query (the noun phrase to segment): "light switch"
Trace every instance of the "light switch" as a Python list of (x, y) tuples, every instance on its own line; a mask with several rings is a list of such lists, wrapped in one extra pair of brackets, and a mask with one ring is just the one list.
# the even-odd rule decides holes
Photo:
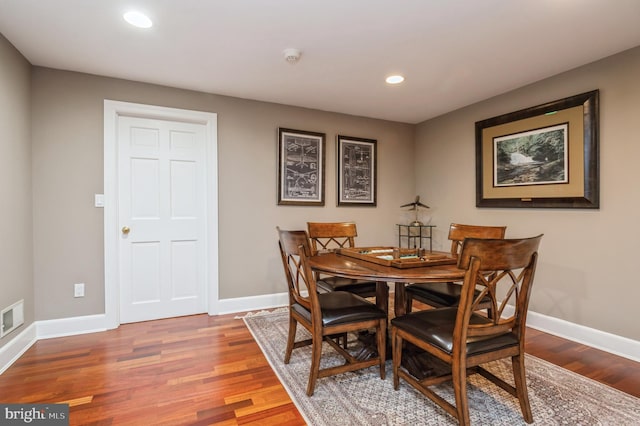
[(104, 207), (104, 194), (94, 194), (94, 206), (97, 207)]

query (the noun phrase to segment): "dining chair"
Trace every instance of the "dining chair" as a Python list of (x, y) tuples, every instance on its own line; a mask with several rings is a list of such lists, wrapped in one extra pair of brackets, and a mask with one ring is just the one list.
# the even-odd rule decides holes
[[(542, 235), (530, 238), (514, 239), (465, 239), (458, 261), (458, 267), (465, 270), (460, 302), (457, 307), (436, 308), (411, 313), (391, 320), (391, 328), (394, 389), (399, 389), (400, 377), (433, 401), (458, 420), (461, 425), (469, 425), (469, 405), (467, 399), (467, 375), (478, 373), (517, 398), (525, 421), (529, 423), (533, 422), (526, 384), (525, 371), (525, 336), (527, 312)], [(419, 379), (413, 376), (402, 366), (403, 346), (407, 341), (450, 366), (450, 374)], [(514, 386), (484, 368), (480, 364), (511, 357)], [(437, 392), (429, 387), (452, 380), (455, 405), (447, 401)], [(478, 305), (485, 296), (490, 297), (494, 314), (490, 318), (478, 310)], [(499, 301), (500, 294), (505, 296)]]
[[(307, 233), (303, 230), (291, 231), (278, 229), (280, 251), (288, 285), (289, 301), (289, 330), (284, 360), (285, 364), (289, 363), (294, 348), (311, 345), (311, 364), (307, 390), (307, 396), (313, 395), (317, 379), (378, 365), (381, 379), (385, 379), (386, 338), (387, 316), (386, 312), (364, 298), (348, 292), (336, 291), (318, 294), (316, 281), (308, 262), (308, 256), (312, 253)], [(348, 333), (375, 330), (377, 354), (361, 359), (354, 356), (345, 348), (340, 346), (333, 338)], [(327, 343), (346, 360), (343, 365), (320, 368), (323, 341)], [(311, 339), (295, 342), (298, 323), (311, 333)]]
[[(350, 248), (355, 246), (355, 237), (357, 237), (357, 228), (355, 223), (351, 222), (307, 222), (307, 230), (311, 240), (312, 250), (314, 254), (323, 251), (327, 251), (342, 248)], [(334, 291), (347, 291), (358, 295), (362, 297), (372, 297), (376, 296), (376, 281), (357, 280), (325, 275), (320, 276), (316, 276), (318, 288), (323, 292)]]
[[(455, 306), (459, 303), (461, 287), (460, 283), (450, 282), (442, 282), (438, 283), (418, 283), (405, 286), (406, 313), (411, 313), (413, 306), (413, 300), (417, 300), (430, 306), (435, 307), (444, 307)], [(451, 242), (451, 247), (450, 251), (453, 256), (458, 256), (463, 242), (465, 238), (478, 238), (503, 239), (506, 231), (506, 226), (489, 226), (458, 224), (454, 223), (450, 225), (448, 238)], [(489, 308), (490, 302), (489, 298), (485, 298), (479, 306), (479, 309), (485, 309)]]

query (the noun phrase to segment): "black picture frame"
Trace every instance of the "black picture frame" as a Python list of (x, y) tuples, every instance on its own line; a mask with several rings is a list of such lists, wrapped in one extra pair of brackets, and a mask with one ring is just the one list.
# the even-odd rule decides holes
[(278, 146), (277, 205), (306, 206), (324, 206), (325, 202), (324, 194), (325, 180), (325, 143), (326, 137), (324, 133), (282, 128), (278, 128)]
[(337, 135), (337, 206), (364, 206), (375, 207), (377, 203), (377, 140), (339, 135)]
[[(600, 207), (599, 186), (599, 90), (584, 93), (480, 121), (475, 123), (476, 152), (476, 206), (499, 208), (571, 208), (596, 209)], [(561, 163), (557, 150), (550, 155), (551, 145), (545, 146), (541, 140), (530, 140), (526, 143), (524, 155), (531, 161), (527, 164), (528, 172), (520, 174), (520, 183), (509, 185), (496, 185), (499, 162), (495, 140), (506, 137), (523, 138), (530, 133), (544, 135), (546, 129), (566, 124), (568, 139), (563, 152), (565, 156)], [(555, 180), (537, 176), (549, 175), (554, 170), (563, 170), (568, 176)]]

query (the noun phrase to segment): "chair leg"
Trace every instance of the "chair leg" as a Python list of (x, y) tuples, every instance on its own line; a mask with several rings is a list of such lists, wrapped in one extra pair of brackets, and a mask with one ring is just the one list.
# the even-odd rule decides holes
[(410, 292), (406, 292), (405, 290), (405, 313), (408, 314), (412, 312), (413, 297), (411, 296)]
[(297, 322), (294, 318), (290, 316), (289, 319), (289, 328), (288, 335), (287, 344), (285, 352), (284, 363), (287, 364), (290, 362), (290, 359), (294, 345), (297, 326)]
[(402, 360), (402, 339), (397, 333), (397, 329), (394, 327), (391, 328), (392, 352), (393, 380), (393, 386), (395, 390), (399, 390), (399, 370)]
[(380, 320), (378, 328), (376, 331), (377, 342), (378, 358), (379, 356), (380, 375), (381, 379), (384, 380), (386, 376), (385, 368), (386, 356), (386, 335), (387, 319), (385, 318)]
[(533, 423), (533, 418), (528, 395), (528, 390), (526, 384), (526, 375), (524, 361), (524, 355), (522, 354), (512, 357), (512, 365), (517, 396), (519, 401), (524, 420), (528, 423)]
[(458, 423), (462, 426), (470, 425), (469, 408), (468, 409), (467, 388), (466, 365), (465, 362), (453, 362), (452, 367), (452, 380), (454, 389), (456, 410)]
[(314, 392), (315, 385), (317, 381), (319, 374), (320, 365), (320, 361), (322, 350), (323, 337), (318, 333), (314, 333), (312, 337), (312, 356), (310, 374), (307, 389), (307, 395), (312, 396)]

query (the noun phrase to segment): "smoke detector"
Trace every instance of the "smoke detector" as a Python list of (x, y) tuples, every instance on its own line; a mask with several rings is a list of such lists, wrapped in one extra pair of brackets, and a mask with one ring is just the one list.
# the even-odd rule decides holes
[(286, 61), (292, 64), (296, 63), (299, 59), (301, 55), (301, 54), (300, 50), (293, 48), (288, 48), (283, 51), (284, 57)]

